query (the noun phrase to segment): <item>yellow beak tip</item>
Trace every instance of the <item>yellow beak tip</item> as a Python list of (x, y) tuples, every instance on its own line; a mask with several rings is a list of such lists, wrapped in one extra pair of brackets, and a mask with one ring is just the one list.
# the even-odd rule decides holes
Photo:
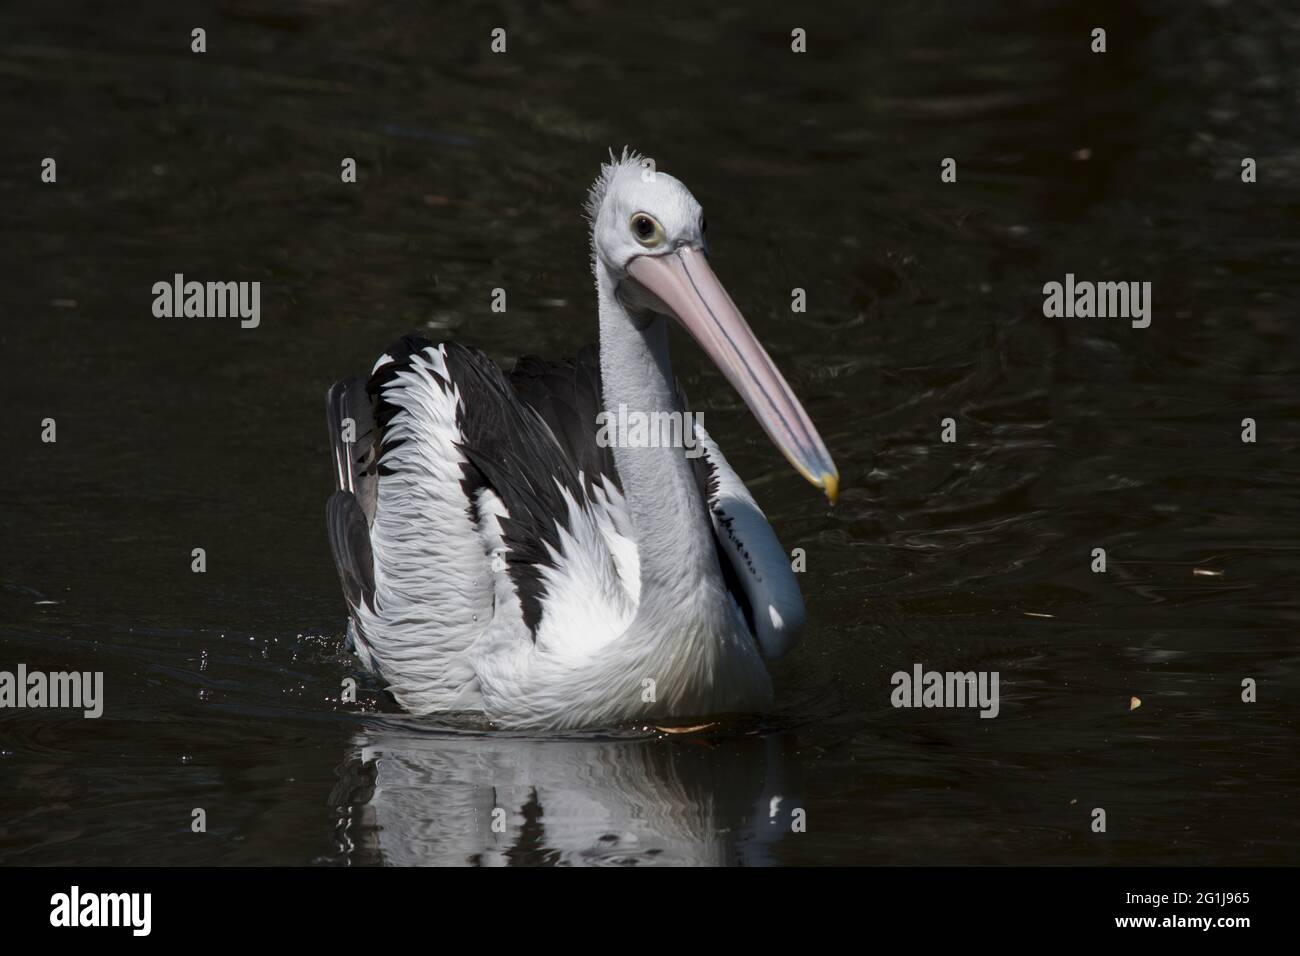
[(831, 505), (835, 505), (838, 497), (838, 475), (832, 474), (823, 474), (820, 482)]

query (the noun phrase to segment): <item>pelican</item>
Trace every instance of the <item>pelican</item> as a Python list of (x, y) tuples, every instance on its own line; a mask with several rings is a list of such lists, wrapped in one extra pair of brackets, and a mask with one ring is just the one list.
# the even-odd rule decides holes
[(652, 441), (635, 429), (608, 428), (618, 417), (684, 415), (685, 402), (669, 362), (668, 321), (680, 322), (724, 373), (788, 461), (834, 503), (840, 480), (830, 455), (806, 413), (708, 264), (701, 206), (683, 184), (626, 149), (602, 166), (586, 202), (599, 318), (599, 344), (560, 364), (522, 357), (508, 375), (478, 349), (407, 335), (381, 355), (368, 376), (340, 380), (327, 393), (327, 415), (337, 489), (327, 504), (327, 528), (349, 611), (349, 645), (405, 710), (415, 714), (474, 712), (496, 727), (560, 730), (764, 712), (772, 703), (772, 683), (763, 659), (779, 659), (798, 641), (806, 613), (788, 558), (759, 507), (697, 417), (679, 442)]

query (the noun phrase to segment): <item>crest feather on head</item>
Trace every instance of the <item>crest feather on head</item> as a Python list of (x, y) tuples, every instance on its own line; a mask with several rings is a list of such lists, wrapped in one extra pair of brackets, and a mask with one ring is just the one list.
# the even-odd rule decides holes
[(602, 164), (600, 172), (590, 188), (584, 207), (586, 218), (594, 226), (599, 211), (610, 186), (618, 172), (625, 168), (640, 168), (645, 160), (641, 153), (625, 145), (620, 156), (616, 156), (611, 147), (609, 151), (610, 159), (609, 163)]

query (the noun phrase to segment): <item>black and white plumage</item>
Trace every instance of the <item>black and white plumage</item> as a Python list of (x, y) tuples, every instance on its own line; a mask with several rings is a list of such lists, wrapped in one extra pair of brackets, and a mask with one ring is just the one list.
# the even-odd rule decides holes
[(601, 413), (679, 414), (686, 410), (668, 362), (666, 319), (681, 320), (726, 372), (789, 459), (833, 498), (838, 478), (816, 431), (706, 265), (698, 204), (678, 181), (661, 172), (645, 177), (638, 157), (626, 154), (603, 169), (589, 200), (602, 340), (567, 362), (522, 358), (508, 376), (479, 350), (407, 335), (378, 359), (368, 379), (349, 378), (330, 388), (327, 406), (337, 489), (327, 505), (328, 532), (351, 616), (349, 629), (355, 651), (383, 680), (401, 705), (412, 712), (476, 711), (502, 726), (560, 729), (762, 710), (771, 703), (771, 685), (762, 657), (779, 657), (797, 640), (805, 610), (786, 555), (753, 499), (698, 420), (680, 445), (653, 443), (601, 428)]

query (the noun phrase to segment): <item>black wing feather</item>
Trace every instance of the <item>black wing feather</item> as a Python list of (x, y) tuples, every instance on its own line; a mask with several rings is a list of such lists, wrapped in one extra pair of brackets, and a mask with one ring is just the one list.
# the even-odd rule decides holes
[(331, 546), (346, 599), (351, 609), (360, 607), (363, 601), (372, 608), (375, 588), (373, 572), (373, 558), (369, 534), (369, 524), (354, 493), (336, 490), (327, 503), (327, 525)]
[(530, 354), (519, 359), (509, 377), (520, 398), (541, 416), (570, 460), (583, 475), (589, 485), (597, 483), (600, 475), (608, 476), (615, 485), (619, 486), (617, 470), (611, 449), (597, 443), (597, 417), (604, 409), (601, 386), (598, 349), (590, 344), (580, 350), (574, 359), (551, 362)]
[[(373, 557), (369, 534), (377, 498), (377, 487), (373, 461), (373, 453), (377, 432), (363, 378), (349, 378), (334, 384), (327, 394), (327, 425), (335, 467), (336, 490), (327, 503), (327, 530), (336, 566), (350, 610), (360, 607), (363, 602), (373, 608), (374, 584)], [(345, 437), (354, 437), (356, 441), (345, 441)], [(344, 429), (350, 419), (351, 427)]]

